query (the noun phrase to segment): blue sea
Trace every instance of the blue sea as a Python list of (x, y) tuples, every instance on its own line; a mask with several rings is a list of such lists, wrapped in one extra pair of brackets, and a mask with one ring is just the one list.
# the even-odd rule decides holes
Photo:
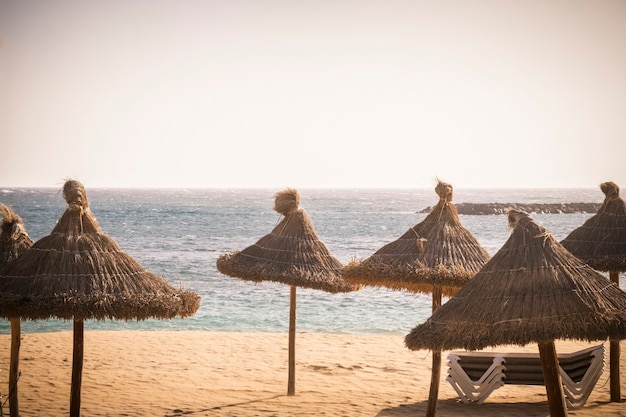
[[(163, 277), (176, 287), (182, 286), (200, 293), (201, 305), (196, 315), (187, 319), (134, 321), (87, 321), (85, 330), (195, 330), (249, 332), (287, 332), (289, 317), (289, 286), (271, 282), (256, 284), (223, 275), (217, 271), (215, 263), (220, 254), (243, 249), (271, 231), (281, 218), (273, 209), (275, 190), (265, 189), (88, 189), (90, 206), (102, 229), (148, 270)], [(426, 216), (420, 210), (436, 204), (438, 199), (433, 189), (300, 189), (302, 207), (307, 211), (319, 236), (333, 255), (345, 264), (351, 260), (366, 258), (385, 244), (396, 239)], [(427, 319), (431, 311), (431, 299), (429, 295), (370, 288), (346, 294), (330, 294), (320, 291), (297, 288), (297, 331), (302, 332), (321, 332), (363, 334), (407, 333), (418, 323)], [(6, 188), (0, 190), (0, 202), (11, 206), (23, 219), (29, 235), (35, 241), (49, 234), (66, 208), (60, 189)], [(550, 203), (591, 202), (602, 203), (604, 196), (599, 188), (591, 189), (455, 189), (454, 202)], [(461, 214), (461, 222), (490, 254), (494, 255), (511, 235), (504, 215), (470, 216)], [(532, 214), (535, 221), (550, 230), (559, 241), (593, 214)], [(59, 320), (22, 322), (22, 333), (72, 330), (72, 322)], [(10, 334), (9, 321), (0, 320), (0, 333)]]

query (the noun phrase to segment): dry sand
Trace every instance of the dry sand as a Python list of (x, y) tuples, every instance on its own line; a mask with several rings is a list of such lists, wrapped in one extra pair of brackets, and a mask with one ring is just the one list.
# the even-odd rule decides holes
[[(430, 379), (431, 355), (426, 351), (409, 351), (403, 344), (404, 335), (343, 335), (298, 333), (296, 340), (296, 396), (287, 396), (287, 334), (202, 332), (198, 331), (90, 331), (86, 328), (81, 412), (83, 416), (373, 416), (385, 417), (425, 415)], [(72, 354), (72, 332), (57, 333), (23, 334), (20, 365), (19, 400), (22, 417), (68, 416)], [(461, 403), (452, 388), (445, 380), (447, 370), (444, 351), (437, 416), (549, 416), (545, 387), (521, 386), (505, 386), (495, 391), (483, 405)], [(585, 406), (568, 412), (572, 416), (626, 416), (626, 404), (609, 403), (608, 365)], [(6, 401), (10, 348), (10, 335), (0, 335), (0, 392)], [(557, 351), (566, 352), (588, 347), (587, 343), (557, 342)], [(536, 351), (536, 344), (523, 347), (500, 347), (495, 350)], [(8, 415), (8, 403), (3, 406), (4, 415)], [(626, 367), (622, 355), (622, 370)]]

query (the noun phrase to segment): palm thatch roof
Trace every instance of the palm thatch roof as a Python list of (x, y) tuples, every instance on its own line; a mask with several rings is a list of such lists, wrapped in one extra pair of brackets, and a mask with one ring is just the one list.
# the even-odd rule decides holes
[[(28, 236), (22, 219), (10, 208), (4, 204), (0, 204), (0, 212), (3, 217), (0, 234), (0, 270), (26, 252), (32, 247), (33, 243), (32, 239)], [(19, 355), (21, 340), (21, 325), (19, 317), (11, 317), (11, 351), (9, 373), (9, 397), (10, 417), (19, 416), (18, 386), (19, 374)]]
[(462, 348), (472, 350), (504, 344), (524, 345), (529, 343), (561, 339), (573, 339), (591, 341), (626, 335), (626, 294), (602, 275), (578, 259), (560, 245), (549, 231), (538, 225), (524, 212), (510, 210), (509, 223), (514, 228), (508, 240), (486, 265), (453, 297), (425, 322), (415, 327), (405, 338), (406, 346), (411, 349), (435, 349), (442, 350)]
[(26, 231), (22, 218), (18, 215), (9, 207), (0, 203), (0, 213), (3, 218), (0, 234), (0, 269), (17, 258), (33, 246), (33, 242)]
[(619, 195), (619, 186), (613, 182), (603, 182), (600, 187), (605, 196), (605, 200), (597, 213), (586, 221), (579, 227), (571, 232), (561, 243), (566, 248), (573, 254), (595, 269), (602, 271), (614, 271), (621, 272), (626, 271), (626, 205), (624, 201)]
[(478, 272), (483, 265), (489, 260), (490, 256), (471, 233), (462, 225), (456, 208), (452, 202), (453, 192), (452, 186), (439, 180), (434, 190), (439, 197), (439, 202), (423, 221), (412, 227), (398, 239), (384, 246), (368, 258), (360, 262), (354, 260), (344, 268), (343, 275), (347, 281), (364, 285), (387, 287), (393, 289), (404, 289), (415, 292), (431, 292), (433, 286), (441, 286), (444, 295), (452, 295)]
[(114, 240), (102, 232), (89, 207), (86, 191), (80, 181), (68, 180), (63, 187), (63, 193), (68, 206), (51, 233), (37, 241), (32, 247), (0, 272), (0, 317), (19, 317), (36, 320), (54, 317), (65, 319), (133, 319), (185, 317), (194, 314), (198, 308), (200, 298), (197, 293), (172, 287), (166, 280), (146, 270), (132, 257), (123, 251)]
[(306, 211), (299, 207), (300, 197), (298, 190), (290, 188), (275, 194), (275, 210), (284, 216), (275, 228), (268, 234), (259, 239), (256, 243), (242, 250), (221, 255), (216, 262), (217, 269), (225, 275), (255, 282), (272, 281), (300, 287), (316, 289), (332, 293), (353, 291), (359, 288), (345, 282), (341, 276), (343, 264), (333, 256), (318, 236)]

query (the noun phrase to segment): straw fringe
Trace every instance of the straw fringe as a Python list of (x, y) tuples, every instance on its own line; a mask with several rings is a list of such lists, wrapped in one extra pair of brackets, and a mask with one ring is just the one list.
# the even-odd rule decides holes
[[(344, 267), (342, 274), (345, 279), (352, 284), (372, 287), (385, 288), (393, 290), (404, 290), (416, 293), (430, 294), (434, 285), (442, 286), (442, 294), (448, 297), (454, 295), (465, 282), (468, 277), (461, 277), (451, 274), (447, 268), (440, 268), (424, 271), (421, 267), (417, 267), (408, 263), (382, 262), (376, 262), (371, 259), (362, 261), (352, 260)], [(457, 285), (448, 285), (455, 282)]]

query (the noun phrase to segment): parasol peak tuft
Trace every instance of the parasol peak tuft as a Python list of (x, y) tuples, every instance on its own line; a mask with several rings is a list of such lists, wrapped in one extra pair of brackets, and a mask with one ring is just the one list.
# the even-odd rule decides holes
[(23, 222), (19, 215), (13, 211), (10, 207), (4, 204), (0, 204), (0, 215), (2, 215), (3, 220), (3, 224), (8, 224), (13, 225), (11, 224), (19, 223), (23, 224)]
[(3, 204), (0, 204), (0, 214), (2, 217), (2, 236), (6, 236), (11, 238), (17, 240), (23, 235), (27, 235), (24, 224), (22, 218), (9, 207)]
[(524, 220), (528, 221), (532, 220), (529, 215), (529, 214), (523, 211), (515, 209), (510, 209), (508, 212), (508, 221), (509, 227), (513, 229), (514, 228)]
[(85, 188), (84, 188), (83, 184), (76, 180), (67, 180), (63, 187), (63, 195), (65, 199), (69, 206), (78, 206), (82, 208), (87, 208), (89, 204), (87, 197)]
[(600, 187), (602, 191), (608, 199), (614, 199), (619, 198), (619, 186), (615, 183), (611, 181), (601, 183)]
[(295, 189), (291, 188), (287, 188), (287, 189), (280, 191), (275, 194), (275, 201), (274, 210), (283, 215), (286, 216), (298, 210), (300, 201), (300, 196), (299, 192)]
[(451, 184), (446, 183), (441, 180), (438, 180), (438, 182), (435, 188), (435, 191), (440, 198), (440, 199), (445, 201), (446, 203), (452, 201), (453, 193), (453, 188)]

